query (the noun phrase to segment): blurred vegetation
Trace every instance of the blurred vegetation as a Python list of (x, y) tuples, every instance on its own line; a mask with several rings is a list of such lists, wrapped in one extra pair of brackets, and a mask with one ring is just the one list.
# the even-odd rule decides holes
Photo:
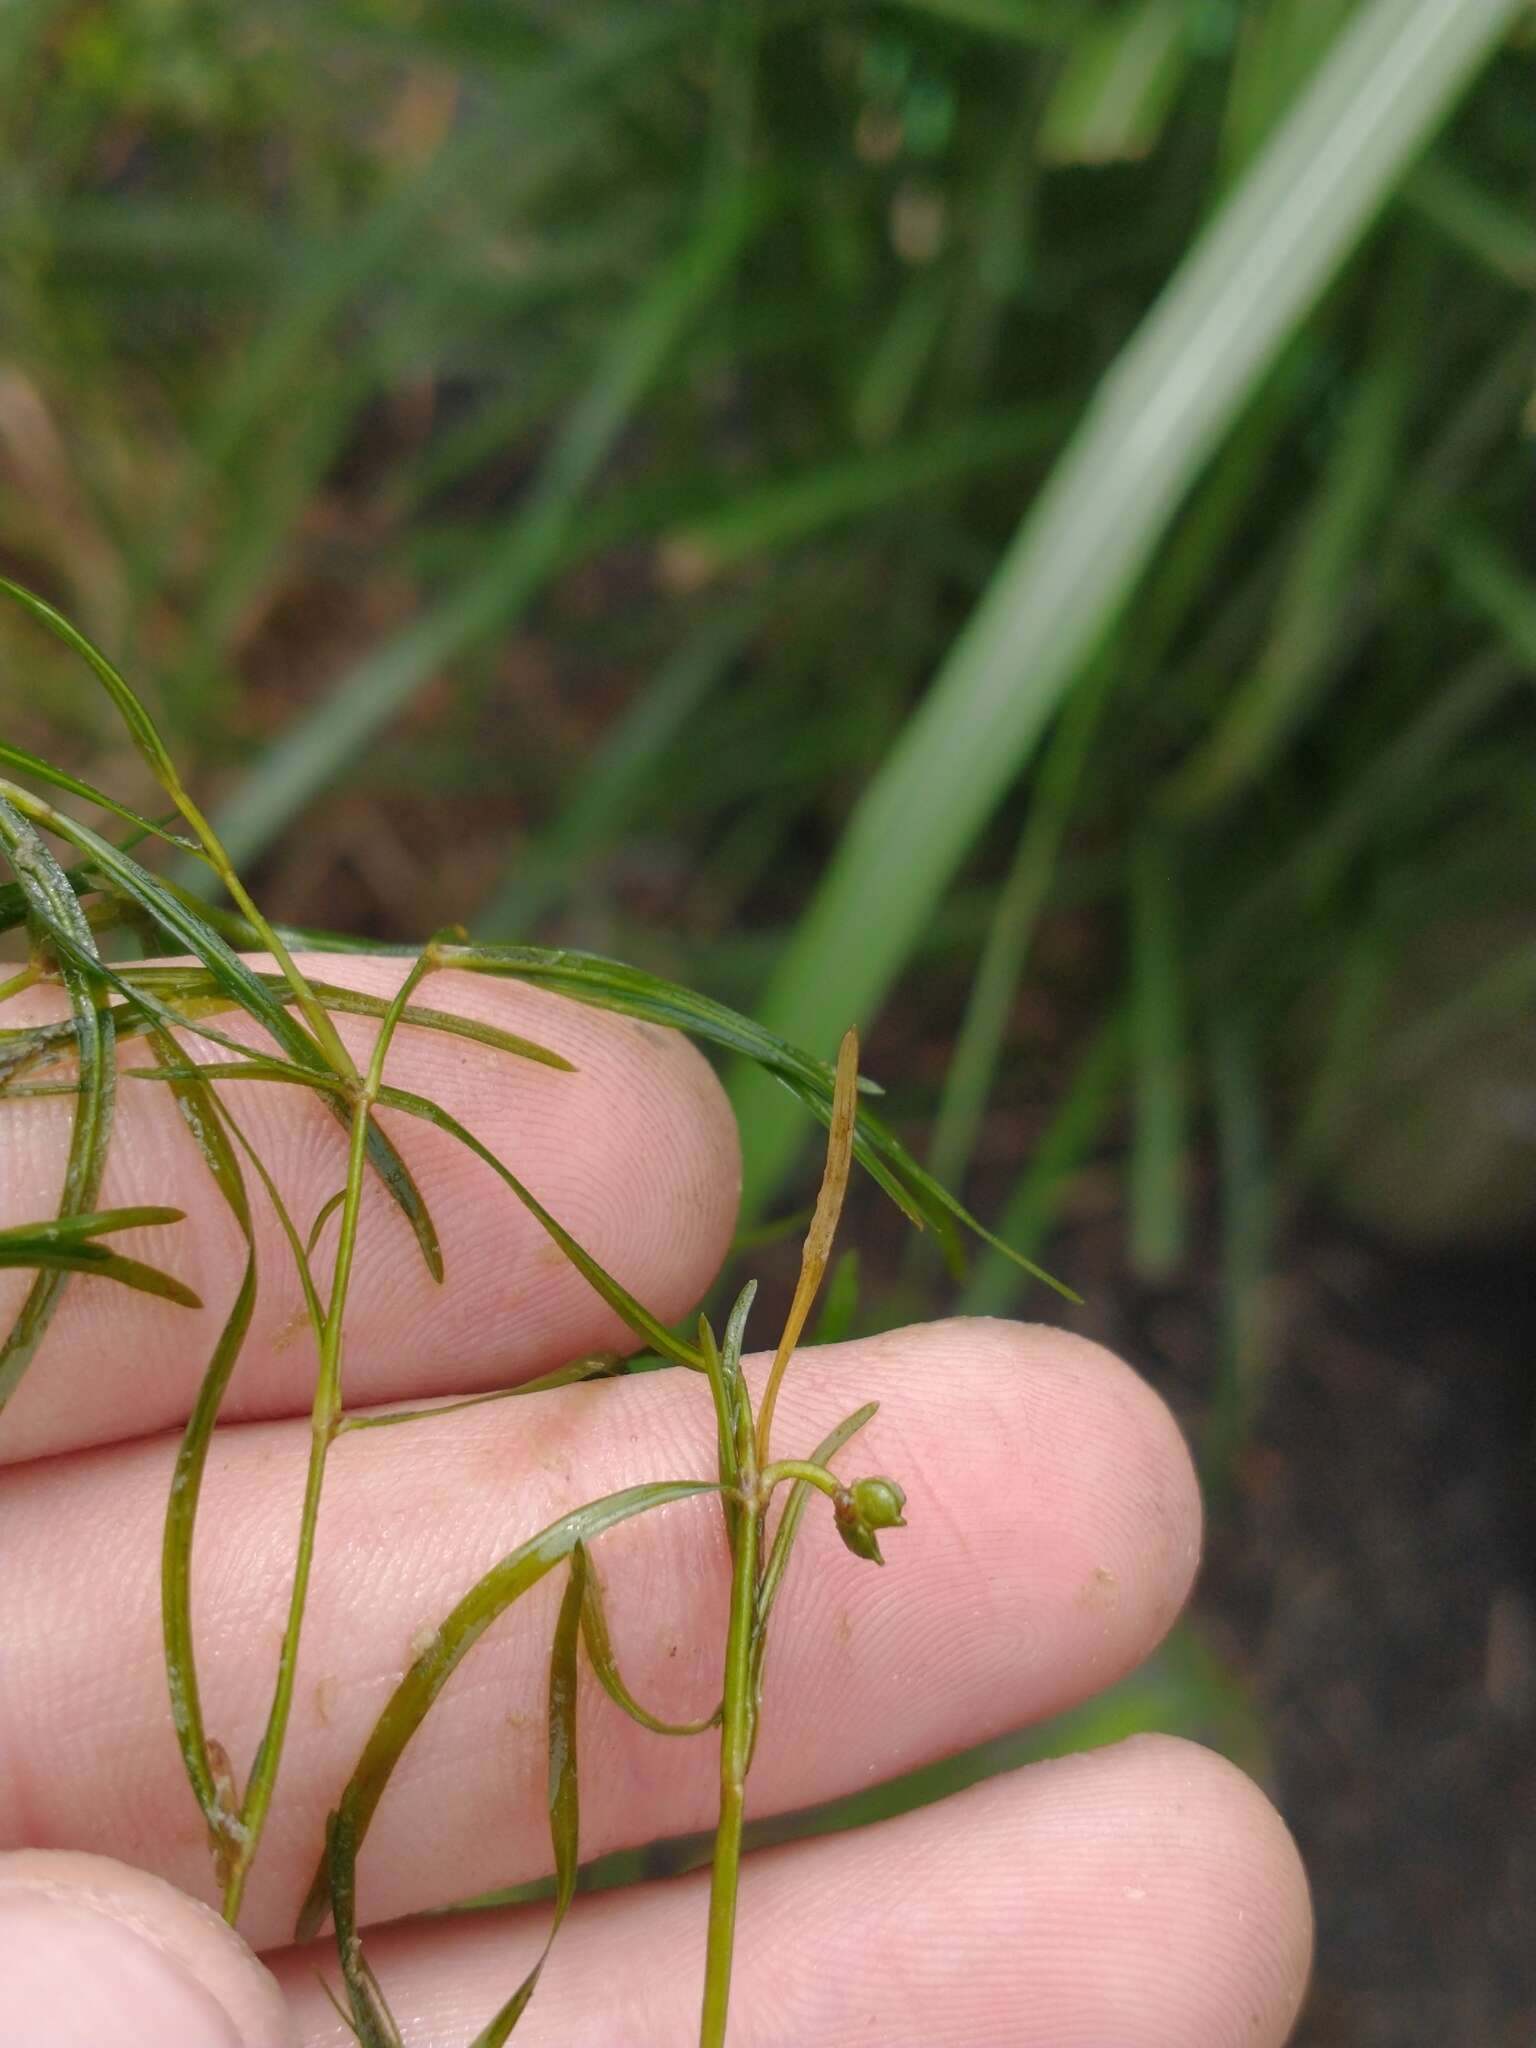
[[(1536, 375), (1532, 17), (1512, 0), (1120, 0), (781, 1), (338, 0), (231, 10), (192, 0), (17, 0), (0, 19), (8, 173), (0, 200), (0, 561), (101, 640), (144, 689), (274, 915), (400, 941), (458, 917), (480, 936), (591, 944), (700, 985), (829, 1052), (849, 1017), (881, 1017), (870, 1051), (905, 1129), (1026, 1253), (1085, 1202), (1122, 1213), (1128, 1261), (1152, 1282), (1184, 1270), (1198, 1228), (1218, 1249), (1206, 1453), (1218, 1478), (1249, 1431), (1267, 1356), (1264, 1280), (1287, 1205), (1371, 1148), (1373, 1127), (1525, 1028), (1536, 983), (1536, 571), (1529, 506)], [(7, 732), (146, 802), (84, 682), (0, 618), (0, 708)], [(1512, 1057), (1508, 1085), (1457, 1092), (1454, 1215), (1493, 1236), (1529, 1212), (1530, 1109)], [(1424, 1146), (1344, 1185), (1344, 1198), (1390, 1228), (1392, 1181), (1435, 1177), (1435, 1117)], [(791, 1164), (769, 1109), (744, 1093), (759, 1207)], [(864, 1312), (882, 1320), (937, 1291), (911, 1267)], [(967, 1305), (1009, 1308), (1014, 1278), (983, 1263)]]

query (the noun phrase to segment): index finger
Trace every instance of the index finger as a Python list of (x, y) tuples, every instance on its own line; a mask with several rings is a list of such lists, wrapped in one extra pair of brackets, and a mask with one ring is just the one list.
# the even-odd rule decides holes
[[(521, 984), (448, 971), (431, 978), (430, 1002), (551, 1047), (573, 1064), (567, 1073), (464, 1039), (402, 1025), (389, 1051), (386, 1079), (441, 1104), (512, 1168), (550, 1212), (659, 1319), (670, 1322), (702, 1294), (727, 1250), (741, 1181), (735, 1122), (707, 1061), (681, 1036)], [(349, 1404), (471, 1393), (533, 1376), (589, 1349), (634, 1347), (622, 1324), (496, 1176), (445, 1131), (386, 1110), (378, 1112), (422, 1189), (441, 1237), (446, 1277), (434, 1282), (405, 1219), (370, 1173), (346, 1322), (344, 1393)], [(122, 1088), (100, 1207), (167, 1205), (186, 1211), (180, 1224), (115, 1234), (113, 1248), (173, 1272), (202, 1298), (192, 1310), (97, 1279), (75, 1280), (0, 1427), (0, 1463), (149, 1434), (183, 1423), (242, 1276), (244, 1241), (166, 1087), (146, 1081)], [(260, 1286), (252, 1325), (222, 1413), (231, 1421), (307, 1412), (315, 1365), (299, 1277), (271, 1205), (249, 1174)], [(230, 1081), (219, 1094), (266, 1164), (302, 1235), (345, 1179), (347, 1134), (324, 1103), (303, 1087)], [(0, 1224), (33, 1221), (54, 1211), (67, 1155), (71, 1105), (66, 1097), (0, 1101)], [(393, 995), (409, 966), (403, 959), (304, 958), (305, 971), (375, 995)], [(340, 1016), (336, 1028), (362, 1065), (378, 1030), (373, 1019)], [(12, 1319), (32, 1276), (0, 1271), (0, 1329)], [(55, 1014), (48, 996), (8, 1005), (8, 1022)], [(320, 1237), (316, 1265), (323, 1295), (336, 1219)], [(239, 1037), (260, 1036), (243, 1018)]]

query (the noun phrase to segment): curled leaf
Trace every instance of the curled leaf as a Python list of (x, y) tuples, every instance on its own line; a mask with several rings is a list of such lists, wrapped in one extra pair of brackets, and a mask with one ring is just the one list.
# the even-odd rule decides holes
[[(589, 1542), (615, 1524), (655, 1507), (716, 1490), (713, 1482), (673, 1481), (641, 1485), (613, 1494), (566, 1514), (503, 1558), (460, 1600), (401, 1679), (375, 1725), (342, 1796), (340, 1810), (359, 1848), (398, 1759), (457, 1665), (493, 1622), (582, 1542)], [(323, 1858), (299, 1915), (295, 1939), (311, 1939), (324, 1920), (327, 1900), (327, 1869)]]

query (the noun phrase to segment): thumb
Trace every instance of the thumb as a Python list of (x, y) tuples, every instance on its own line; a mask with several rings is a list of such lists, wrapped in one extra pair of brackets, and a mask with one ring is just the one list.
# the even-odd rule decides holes
[(110, 1859), (76, 1852), (27, 1850), (0, 1855), (0, 2041), (13, 2048), (149, 2048), (295, 2048), (297, 2038), (277, 1985), (243, 1941), (212, 1910), (151, 1875)]

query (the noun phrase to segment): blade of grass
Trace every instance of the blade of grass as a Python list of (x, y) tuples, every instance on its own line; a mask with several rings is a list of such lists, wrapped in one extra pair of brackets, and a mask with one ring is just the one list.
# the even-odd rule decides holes
[[(1142, 574), (1178, 503), (1275, 358), (1519, 11), (1519, 0), (1374, 0), (1346, 23), (1312, 80), (1220, 210), (1120, 356), (927, 695), (865, 793), (761, 1006), (769, 1027), (815, 1045), (850, 1018), (865, 1023), (886, 993), (967, 850), (1034, 748), (1041, 730)], [(747, 1213), (756, 1214), (792, 1162), (798, 1136), (767, 1090), (744, 1079), (735, 1090), (745, 1138)]]
[(947, 1069), (936, 1118), (931, 1162), (935, 1178), (950, 1186), (962, 1186), (1000, 1062), (1009, 1019), (1051, 883), (1107, 691), (1102, 680), (1096, 687), (1081, 689), (1071, 696), (1043, 760), (1038, 781), (1028, 798), (1026, 818), (1012, 865), (1000, 891)]
[(1267, 638), (1251, 670), (1227, 696), (1211, 729), (1162, 795), (1170, 814), (1185, 818), (1201, 814), (1250, 786), (1296, 729), (1332, 672), (1331, 656), (1342, 641), (1340, 610), (1399, 474), (1397, 455), (1418, 354), (1412, 338), (1423, 326), (1423, 271), (1416, 260), (1388, 296), (1383, 336), (1335, 437), (1333, 454), (1304, 521)]
[(1221, 1193), (1222, 1281), (1221, 1335), (1217, 1379), (1205, 1421), (1202, 1472), (1207, 1487), (1218, 1500), (1232, 1485), (1234, 1460), (1250, 1436), (1266, 1361), (1266, 1307), (1264, 1297), (1270, 1254), (1273, 1203), (1264, 1133), (1264, 1121), (1247, 1025), (1230, 1012), (1219, 1019), (1213, 1034), (1212, 1075)]
[(571, 877), (622, 829), (655, 766), (710, 692), (727, 677), (763, 621), (765, 607), (758, 598), (731, 604), (707, 618), (639, 696), (632, 709), (583, 768), (578, 783), (543, 836), (520, 855), (499, 888), (473, 921), (482, 934), (491, 941), (521, 933), (569, 886)]
[[(1125, 1017), (1116, 1015), (1101, 1027), (1083, 1055), (1046, 1130), (999, 1217), (998, 1232), (1010, 1242), (1037, 1251), (1042, 1248), (1072, 1179), (1099, 1141), (1113, 1109), (1129, 1053), (1130, 1035)], [(1016, 1299), (1021, 1279), (1016, 1268), (998, 1255), (982, 1258), (961, 1297), (963, 1313), (985, 1315), (1008, 1314)]]
[(1146, 156), (1156, 146), (1188, 68), (1191, 10), (1183, 0), (1132, 0), (1130, 4), (1102, 11), (1084, 25), (1058, 78), (1041, 125), (1038, 148), (1047, 161), (1058, 164), (1098, 164)]
[(1142, 838), (1132, 860), (1130, 911), (1131, 1017), (1134, 1048), (1134, 1117), (1128, 1188), (1130, 1257), (1137, 1272), (1148, 1279), (1165, 1279), (1183, 1259), (1188, 1236), (1187, 1133), (1188, 1103), (1184, 1072), (1186, 1003), (1171, 841), (1150, 833)]
[(649, 385), (736, 256), (754, 220), (754, 207), (713, 211), (677, 256), (647, 283), (551, 448), (518, 515), (487, 556), (402, 633), (353, 667), (321, 704), (274, 746), (218, 813), (219, 836), (236, 862), (247, 863), (260, 855), (318, 793), (335, 778), (444, 663), (515, 621), (561, 557), (576, 509)]

